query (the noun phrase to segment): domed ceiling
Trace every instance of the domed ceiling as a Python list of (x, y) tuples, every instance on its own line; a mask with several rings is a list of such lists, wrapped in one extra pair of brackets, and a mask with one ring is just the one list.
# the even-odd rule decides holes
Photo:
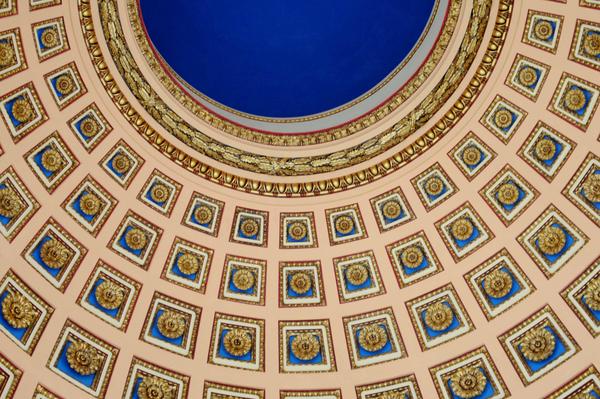
[(600, 2), (593, 0), (270, 1), (0, 0), (0, 398), (257, 399), (398, 399), (600, 398), (600, 251), (600, 123), (596, 114), (600, 92)]

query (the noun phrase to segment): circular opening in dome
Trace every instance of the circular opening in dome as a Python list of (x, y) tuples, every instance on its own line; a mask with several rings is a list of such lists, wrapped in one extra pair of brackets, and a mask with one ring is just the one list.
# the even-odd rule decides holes
[(433, 14), (437, 0), (304, 0), (300, 1), (274, 0), (241, 1), (237, 0), (140, 0), (140, 8), (149, 38), (172, 74), (197, 97), (241, 113), (269, 118), (295, 118), (323, 113), (343, 106), (375, 90), (378, 85), (397, 70), (418, 44)]

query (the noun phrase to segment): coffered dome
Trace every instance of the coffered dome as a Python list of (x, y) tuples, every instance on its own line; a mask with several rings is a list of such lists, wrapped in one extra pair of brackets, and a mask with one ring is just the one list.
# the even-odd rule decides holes
[(600, 149), (597, 111), (600, 93), (600, 4), (595, 0), (548, 0), (304, 1), (0, 0), (0, 398), (337, 399), (600, 398), (598, 335), (600, 331)]

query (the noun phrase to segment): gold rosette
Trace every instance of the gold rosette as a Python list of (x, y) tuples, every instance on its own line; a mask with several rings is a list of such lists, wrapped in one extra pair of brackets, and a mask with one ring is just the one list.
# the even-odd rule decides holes
[(194, 212), (194, 216), (197, 221), (201, 224), (205, 224), (209, 223), (212, 219), (213, 215), (213, 212), (211, 208), (206, 205), (200, 205)]
[(70, 367), (79, 374), (85, 376), (95, 374), (100, 368), (102, 360), (97, 350), (88, 344), (80, 341), (72, 341), (67, 351), (67, 360)]
[(359, 341), (359, 345), (365, 350), (371, 352), (375, 352), (382, 349), (386, 345), (389, 340), (388, 334), (385, 329), (381, 326), (376, 324), (371, 324), (373, 325), (366, 326), (360, 329), (358, 336)]
[(577, 87), (573, 87), (567, 91), (564, 96), (564, 106), (569, 110), (575, 112), (581, 110), (586, 104), (587, 100), (585, 94), (583, 90)]
[(298, 294), (304, 294), (308, 292), (312, 287), (312, 279), (307, 273), (303, 272), (297, 272), (292, 275), (290, 282), (290, 288)]
[(442, 193), (443, 189), (444, 189), (445, 185), (442, 179), (436, 176), (433, 176), (428, 179), (425, 183), (425, 192), (430, 196), (436, 196)]
[(131, 166), (131, 162), (129, 157), (126, 154), (120, 153), (113, 157), (111, 164), (114, 170), (121, 174), (125, 173), (129, 170)]
[(472, 221), (466, 217), (462, 217), (454, 222), (451, 227), (451, 232), (452, 236), (458, 240), (466, 240), (470, 238), (473, 234), (474, 228)]
[(259, 225), (257, 221), (253, 219), (248, 219), (243, 220), (240, 225), (240, 229), (243, 234), (248, 237), (256, 236), (259, 232)]
[(424, 259), (424, 255), (422, 249), (415, 245), (413, 245), (403, 250), (401, 254), (401, 258), (402, 264), (408, 268), (415, 268), (421, 265)]
[(75, 88), (75, 84), (72, 77), (70, 75), (66, 74), (58, 77), (55, 82), (55, 87), (58, 93), (64, 96), (69, 94), (73, 92)]
[(469, 166), (475, 166), (481, 161), (482, 155), (481, 151), (476, 147), (472, 145), (464, 149), (463, 153), (462, 154), (462, 159), (465, 164)]
[(173, 394), (174, 388), (170, 385), (164, 380), (160, 378), (156, 377), (152, 377), (146, 376), (142, 380), (138, 388), (137, 393), (140, 399), (175, 399), (174, 392)]
[(90, 193), (82, 195), (79, 201), (80, 208), (83, 213), (89, 216), (93, 216), (97, 215), (100, 211), (102, 205), (100, 200), (96, 194)]
[(235, 328), (228, 331), (225, 335), (223, 339), (223, 345), (226, 351), (230, 354), (237, 357), (243, 356), (247, 354), (251, 351), (253, 342), (251, 335), (243, 329)]
[(335, 220), (335, 229), (339, 234), (343, 234), (343, 235), (351, 233), (354, 228), (354, 219), (349, 216), (344, 215), (337, 217)]
[(177, 265), (180, 271), (185, 274), (189, 275), (194, 274), (199, 270), (199, 262), (198, 257), (190, 253), (186, 253), (182, 255), (177, 259)]
[(35, 115), (33, 107), (29, 100), (21, 98), (13, 102), (11, 113), (16, 120), (21, 123), (26, 123), (33, 119)]
[(447, 329), (451, 325), (454, 318), (454, 314), (452, 309), (446, 304), (441, 302), (437, 302), (427, 307), (425, 314), (425, 322), (428, 327), (435, 331), (442, 331)]
[(358, 263), (350, 266), (346, 269), (344, 274), (346, 278), (352, 285), (359, 286), (365, 283), (369, 277), (369, 271), (366, 265), (362, 263)]
[(60, 242), (56, 239), (52, 238), (44, 243), (41, 248), (40, 251), (41, 258), (45, 265), (53, 269), (59, 269), (65, 266), (69, 259), (69, 252), (67, 248)]
[(0, 191), (0, 215), (5, 217), (10, 218), (17, 216), (23, 209), (24, 205), (19, 197), (15, 191), (10, 188), (2, 188)]
[(99, 304), (103, 307), (107, 309), (112, 310), (119, 308), (123, 302), (124, 298), (124, 292), (122, 288), (118, 285), (112, 282), (105, 280), (96, 288), (95, 292), (95, 296)]
[(556, 152), (556, 146), (554, 142), (547, 138), (539, 140), (536, 144), (535, 149), (535, 156), (542, 161), (546, 161), (551, 159), (555, 156)]
[(291, 238), (297, 241), (304, 239), (305, 239), (308, 233), (308, 230), (305, 223), (301, 222), (294, 222), (289, 225), (288, 229), (288, 233)]
[(391, 219), (395, 219), (399, 217), (402, 211), (402, 208), (400, 204), (397, 200), (392, 199), (385, 202), (382, 207), (382, 213), (386, 218)]
[(59, 42), (59, 36), (57, 30), (54, 28), (46, 28), (42, 33), (40, 37), (41, 37), (41, 41), (44, 47), (49, 48), (56, 46)]
[(519, 197), (519, 190), (515, 184), (510, 183), (506, 183), (502, 185), (497, 189), (497, 198), (499, 202), (503, 205), (509, 206), (510, 205), (514, 205), (517, 201)]
[(150, 196), (153, 201), (157, 203), (162, 203), (167, 201), (170, 195), (170, 191), (168, 187), (166, 185), (162, 184), (156, 184), (154, 185), (153, 185), (150, 191)]
[(301, 360), (308, 361), (314, 359), (320, 352), (321, 346), (317, 338), (312, 334), (306, 333), (302, 333), (295, 336), (292, 341), (291, 346), (291, 350), (295, 357)]
[(596, 311), (600, 311), (600, 278), (597, 278), (590, 282), (585, 291), (584, 297), (586, 303), (592, 310)]
[(64, 163), (64, 161), (61, 155), (57, 150), (53, 149), (49, 149), (43, 153), (41, 159), (42, 166), (47, 170), (51, 172), (55, 172), (61, 169)]
[(141, 229), (137, 228), (133, 228), (126, 232), (125, 239), (126, 244), (132, 249), (135, 250), (140, 250), (144, 248), (147, 244), (147, 237), (145, 233)]
[(481, 395), (484, 391), (487, 383), (487, 379), (481, 370), (472, 366), (471, 368), (462, 368), (452, 375), (450, 382), (452, 390), (455, 394), (462, 398), (467, 399), (473, 398)]
[(587, 177), (583, 185), (583, 192), (585, 196), (589, 201), (594, 202), (600, 202), (600, 174), (594, 173)]
[(554, 351), (556, 343), (554, 335), (544, 328), (540, 327), (526, 333), (521, 342), (520, 348), (524, 357), (531, 361), (540, 362), (550, 357)]
[(502, 270), (496, 270), (486, 276), (484, 280), (484, 289), (487, 295), (493, 298), (501, 298), (507, 295), (511, 291), (513, 284), (513, 280), (510, 274)]
[(494, 117), (494, 122), (497, 127), (501, 129), (506, 129), (510, 127), (513, 121), (513, 115), (509, 110), (502, 108), (495, 112)]
[(14, 328), (20, 329), (29, 327), (34, 322), (36, 315), (34, 308), (31, 302), (23, 295), (12, 291), (2, 302), (2, 313), (7, 322)]
[(544, 254), (549, 255), (556, 255), (563, 249), (566, 244), (566, 235), (564, 231), (560, 228), (555, 226), (547, 226), (539, 233), (538, 240), (538, 244), (539, 248)]
[(158, 329), (161, 334), (168, 338), (174, 339), (182, 336), (185, 332), (186, 324), (184, 317), (177, 313), (172, 311), (164, 311), (159, 317), (157, 323)]
[(255, 279), (254, 275), (250, 270), (246, 269), (238, 269), (233, 276), (233, 284), (236, 288), (240, 290), (245, 291), (251, 288), (255, 285)]

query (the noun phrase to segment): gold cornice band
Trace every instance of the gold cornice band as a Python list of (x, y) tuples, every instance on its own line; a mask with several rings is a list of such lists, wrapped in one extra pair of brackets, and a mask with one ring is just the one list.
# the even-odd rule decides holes
[(428, 95), (410, 112), (392, 127), (357, 145), (334, 152), (305, 157), (280, 157), (263, 155), (226, 145), (195, 128), (164, 102), (151, 85), (144, 77), (131, 53), (123, 32), (116, 0), (100, 0), (99, 5), (100, 17), (106, 42), (116, 67), (132, 93), (148, 113), (167, 131), (198, 152), (221, 163), (243, 170), (255, 173), (277, 176), (300, 176), (332, 172), (359, 164), (381, 154), (400, 143), (431, 119), (434, 115), (446, 102), (462, 82), (480, 47), (489, 17), (492, 0), (474, 0), (472, 15), (459, 51), (442, 79)]
[[(449, 111), (430, 129), (419, 137), (416, 141), (389, 158), (372, 166), (342, 177), (302, 183), (275, 183), (242, 177), (225, 172), (204, 163), (175, 147), (167, 139), (151, 128), (125, 97), (116, 83), (108, 68), (97, 40), (91, 15), (90, 0), (79, 0), (80, 20), (86, 44), (96, 70), (107, 92), (119, 110), (135, 129), (151, 144), (173, 161), (195, 174), (227, 187), (259, 195), (278, 196), (308, 196), (338, 192), (362, 185), (383, 177), (409, 162), (444, 136), (468, 110), (489, 78), (504, 44), (510, 21), (514, 0), (500, 0), (498, 14), (489, 44), (483, 59), (465, 90)], [(479, 14), (489, 15), (492, 0), (477, 0)], [(461, 53), (474, 57), (474, 48), (464, 47), (464, 41)], [(481, 24), (473, 32), (482, 37), (485, 30), (485, 24)], [(100, 6), (104, 5), (105, 11), (108, 0), (100, 0)], [(113, 49), (117, 43), (109, 42), (109, 48)], [(476, 19), (474, 14), (472, 21)]]
[[(389, 99), (359, 118), (339, 126), (308, 134), (267, 133), (234, 123), (205, 108), (194, 100), (187, 91), (183, 89), (165, 72), (165, 68), (169, 69), (174, 76), (178, 75), (158, 60), (150, 44), (142, 24), (138, 0), (128, 0), (128, 9), (129, 19), (137, 43), (148, 65), (161, 83), (177, 101), (204, 122), (216, 129), (239, 138), (267, 145), (280, 146), (299, 146), (325, 143), (352, 135), (381, 121), (405, 102), (429, 77), (444, 56), (451, 38), (457, 26), (462, 0), (450, 0), (445, 23), (430, 54), (414, 76), (409, 79), (400, 90)], [(391, 80), (405, 65), (414, 54), (425, 38), (421, 37), (407, 58), (382, 82), (370, 91), (359, 98), (339, 108), (313, 116), (277, 120), (246, 114), (222, 105), (203, 95), (180, 78), (182, 84), (186, 86), (187, 90), (194, 93), (213, 105), (249, 119), (277, 123), (292, 123), (309, 121), (328, 116), (344, 110), (372, 95)], [(439, 9), (440, 0), (436, 0), (434, 14)], [(432, 22), (430, 19), (425, 32), (430, 30)]]

